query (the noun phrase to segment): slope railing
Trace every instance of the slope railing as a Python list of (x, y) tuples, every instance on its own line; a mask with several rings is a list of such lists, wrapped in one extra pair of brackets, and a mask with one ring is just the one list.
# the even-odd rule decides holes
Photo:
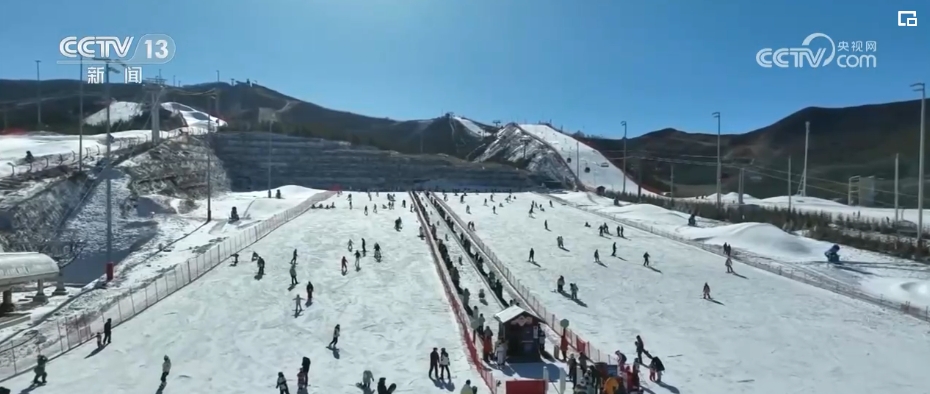
[[(858, 287), (848, 285), (838, 281), (799, 270), (784, 267), (785, 263), (743, 250), (734, 249), (731, 258), (752, 267), (772, 273), (839, 294), (870, 303), (882, 307), (893, 309), (922, 320), (930, 322), (930, 307), (917, 307), (908, 302), (900, 302), (875, 296), (864, 292)], [(722, 257), (727, 257), (720, 246), (706, 244), (681, 237), (675, 234), (640, 223), (597, 211), (588, 208), (551, 195), (536, 193), (538, 195), (575, 208), (636, 229), (670, 239), (677, 242), (695, 247)], [(775, 264), (765, 264), (764, 261), (771, 261)]]
[(441, 281), (446, 296), (451, 306), (458, 324), (461, 338), (465, 345), (469, 359), (492, 393), (496, 394), (498, 384), (491, 371), (484, 366), (470, 335), (471, 331), (470, 319), (468, 318), (453, 286), (448, 271), (445, 267), (437, 245), (430, 229), (430, 223), (423, 204), (415, 192), (408, 192), (411, 202), (414, 206), (420, 224), (424, 230), (424, 238), (431, 253), (434, 264)]
[(450, 215), (478, 250), (488, 258), (489, 264), (515, 291), (517, 296), (522, 299), (521, 306), (528, 309), (545, 321), (554, 333), (558, 336), (564, 336), (570, 345), (577, 351), (584, 354), (591, 360), (595, 362), (602, 362), (612, 365), (614, 360), (612, 355), (594, 347), (571, 329), (563, 329), (557, 316), (549, 311), (527, 286), (523, 285), (516, 277), (501, 261), (488, 246), (484, 244), (475, 232), (468, 229), (466, 223), (443, 201), (439, 199), (432, 199)]
[(101, 331), (107, 319), (115, 327), (131, 319), (167, 297), (188, 285), (234, 255), (268, 235), (285, 224), (307, 212), (312, 205), (333, 196), (335, 191), (317, 193), (294, 207), (288, 209), (216, 244), (204, 253), (166, 270), (159, 275), (138, 286), (123, 290), (104, 304), (58, 319), (50, 319), (8, 342), (0, 350), (0, 382), (31, 370), (35, 365), (37, 354), (43, 354), (50, 358), (55, 358), (93, 339), (95, 334)]

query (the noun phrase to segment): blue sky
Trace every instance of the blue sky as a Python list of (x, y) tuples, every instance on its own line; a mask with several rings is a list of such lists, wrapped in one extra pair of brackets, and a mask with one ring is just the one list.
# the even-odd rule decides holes
[[(914, 0), (841, 2), (821, 0), (746, 1), (742, 0), (312, 0), (78, 1), (6, 1), (4, 23), (0, 24), (0, 78), (34, 79), (36, 59), (41, 59), (44, 78), (77, 78), (79, 67), (59, 65), (58, 43), (64, 36), (169, 34), (177, 42), (177, 55), (168, 65), (144, 67), (147, 76), (162, 75), (186, 84), (214, 80), (219, 69), (223, 80), (249, 78), (287, 94), (331, 108), (396, 119), (431, 118), (450, 111), (482, 121), (551, 121), (568, 129), (612, 137), (622, 136), (621, 120), (628, 121), (630, 136), (667, 127), (699, 132), (715, 132), (716, 124), (710, 113), (720, 110), (724, 133), (744, 132), (767, 125), (805, 106), (847, 106), (917, 98), (907, 85), (919, 81), (930, 82), (930, 2)], [(837, 41), (876, 41), (877, 68), (764, 69), (757, 65), (754, 54), (762, 48), (799, 47), (806, 35), (822, 31)], [(898, 27), (897, 10), (916, 10), (921, 23), (916, 27)]]

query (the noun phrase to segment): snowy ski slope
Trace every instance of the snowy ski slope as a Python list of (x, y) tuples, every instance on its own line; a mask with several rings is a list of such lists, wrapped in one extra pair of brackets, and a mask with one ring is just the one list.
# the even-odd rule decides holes
[[(162, 108), (181, 116), (187, 126), (193, 128), (207, 128), (207, 122), (210, 121), (221, 126), (225, 126), (226, 122), (222, 120), (183, 104), (172, 102), (161, 103)], [(113, 101), (109, 107), (110, 111), (110, 123), (114, 124), (121, 121), (127, 121), (142, 113), (143, 107), (142, 103), (119, 101)], [(104, 108), (99, 111), (86, 117), (85, 124), (94, 125), (102, 125), (106, 123), (107, 115), (107, 108)]]
[[(549, 208), (548, 199), (530, 194), (516, 194), (516, 201), (497, 208), (497, 215), (481, 203), (488, 194), (470, 194), (464, 202), (472, 207), (469, 215), (457, 200), (448, 203), (464, 221), (475, 221), (478, 235), (553, 314), (570, 320), (574, 330), (603, 350), (619, 349), (631, 355), (634, 335), (642, 335), (648, 351), (662, 357), (667, 369), (664, 388), (647, 382), (652, 392), (729, 393), (775, 393), (796, 392), (825, 393), (926, 392), (930, 378), (919, 366), (930, 350), (925, 322), (735, 263), (736, 275), (726, 274), (720, 256), (626, 227), (624, 239), (615, 236), (616, 223), (608, 223), (612, 236), (598, 237), (597, 226), (605, 221), (600, 216), (557, 204)], [(579, 285), (581, 303), (576, 303), (553, 291), (559, 274)], [(701, 287), (707, 282), (717, 303), (701, 300)], [(531, 199), (544, 204), (545, 210), (528, 217)], [(649, 252), (654, 270), (642, 266), (642, 254)], [(526, 262), (529, 248), (535, 248), (537, 265)], [(556, 248), (555, 237), (563, 235), (567, 251)], [(593, 251), (598, 250), (603, 264), (593, 263)], [(618, 244), (618, 257), (611, 257), (611, 244)], [(544, 230), (543, 221), (547, 219), (550, 231)], [(495, 199), (501, 203), (505, 195), (497, 194)]]
[[(91, 356), (94, 345), (88, 344), (52, 361), (48, 366), (49, 384), (37, 390), (47, 394), (151, 393), (158, 388), (162, 356), (169, 355), (173, 364), (164, 393), (273, 393), (277, 371), (285, 372), (292, 393), (296, 392), (296, 375), (302, 355), (311, 358), (310, 393), (348, 393), (361, 392), (354, 386), (365, 369), (398, 385), (396, 393), (458, 392), (466, 379), (479, 386), (480, 378), (467, 362), (464, 347), (435, 272), (428, 250), (416, 236), (417, 218), (405, 209), (362, 215), (363, 194), (354, 193), (355, 209), (348, 211), (344, 196), (336, 198), (336, 210), (313, 210), (287, 224), (242, 253), (240, 265), (220, 264), (215, 270), (115, 330), (112, 345)], [(450, 355), (454, 385), (440, 388), (426, 377), (428, 354), (432, 347), (445, 347)], [(315, 287), (314, 303), (298, 317), (294, 318), (294, 297), (299, 293), (305, 300), (304, 287), (309, 276)], [(350, 238), (359, 247), (363, 236), (368, 244), (369, 256), (362, 259), (360, 272), (351, 268), (353, 260), (345, 246)], [(289, 291), (288, 261), (294, 248), (298, 248), (298, 288)], [(246, 258), (254, 249), (266, 258), (266, 275), (258, 281), (255, 277), (256, 267)], [(33, 375), (28, 373), (1, 384), (17, 393), (28, 388)], [(342, 326), (338, 353), (325, 348), (336, 323)], [(375, 241), (384, 248), (384, 261), (377, 264), (370, 255)], [(344, 255), (350, 258), (350, 269), (346, 277), (339, 273), (339, 261)], [(393, 220), (400, 216), (406, 226), (400, 233), (393, 230)], [(384, 194), (364, 203), (381, 205), (387, 202)]]
[(627, 204), (615, 207), (610, 199), (583, 192), (567, 192), (553, 195), (585, 209), (636, 222), (687, 239), (707, 244), (721, 246), (727, 242), (737, 250), (750, 252), (771, 260), (758, 262), (780, 268), (811, 274), (820, 279), (827, 285), (838, 283), (856, 288), (881, 300), (894, 301), (901, 303), (908, 302), (926, 312), (930, 307), (930, 265), (845, 246), (840, 251), (842, 264), (827, 263), (822, 254), (834, 244), (787, 233), (768, 223), (745, 223), (733, 224), (705, 219), (699, 220), (697, 227), (686, 226), (688, 214), (646, 204)]
[(460, 123), (468, 132), (479, 138), (483, 138), (489, 136), (489, 134), (470, 120), (462, 117), (454, 116), (453, 119)]
[[(520, 128), (553, 146), (560, 155), (568, 162), (572, 172), (576, 174), (584, 185), (590, 188), (602, 186), (609, 190), (622, 191), (625, 182), (627, 193), (635, 193), (638, 189), (636, 183), (610, 162), (599, 152), (567, 135), (561, 133), (546, 125), (540, 124), (520, 124)], [(644, 189), (643, 194), (655, 194)], [(585, 168), (589, 168), (589, 172), (585, 172)]]
[[(0, 177), (10, 176), (13, 169), (10, 165), (16, 166), (16, 173), (28, 170), (29, 166), (25, 161), (26, 151), (31, 151), (37, 162), (45, 162), (39, 158), (49, 156), (52, 164), (58, 164), (58, 155), (65, 155), (65, 163), (76, 162), (76, 158), (72, 158), (79, 148), (79, 135), (64, 135), (48, 132), (31, 132), (31, 133), (12, 135), (0, 135)], [(106, 148), (106, 139), (104, 133), (94, 135), (84, 135), (82, 147), (86, 150), (90, 149), (94, 155), (99, 151), (104, 152)], [(151, 138), (151, 130), (131, 130), (111, 133), (115, 140), (138, 140), (136, 142), (144, 142), (145, 138)], [(178, 133), (162, 132), (162, 138), (168, 138)], [(111, 149), (116, 149), (117, 145), (111, 144)]]

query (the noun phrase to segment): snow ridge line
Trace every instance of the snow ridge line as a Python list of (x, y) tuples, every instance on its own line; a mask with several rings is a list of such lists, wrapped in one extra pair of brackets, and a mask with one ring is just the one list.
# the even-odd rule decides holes
[[(902, 303), (875, 297), (864, 292), (855, 287), (843, 284), (830, 278), (832, 286), (824, 280), (823, 276), (806, 273), (802, 270), (788, 269), (783, 269), (782, 265), (788, 264), (770, 258), (759, 256), (743, 250), (734, 249), (733, 259), (749, 266), (812, 286), (884, 308), (894, 309), (923, 321), (930, 322), (930, 313), (926, 313), (924, 309), (911, 306), (908, 302)], [(533, 193), (585, 212), (591, 213), (612, 221), (683, 244), (688, 245), (725, 258), (727, 257), (720, 247), (700, 243), (633, 221), (590, 209), (552, 195)], [(759, 261), (767, 261), (774, 262), (777, 266), (766, 264)]]
[(583, 353), (591, 360), (595, 362), (605, 362), (611, 366), (613, 358), (610, 354), (604, 353), (590, 345), (590, 342), (584, 340), (576, 333), (570, 329), (556, 328), (558, 320), (554, 314), (549, 314), (547, 310), (539, 304), (538, 300), (527, 287), (522, 285), (490, 250), (481, 240), (475, 232), (468, 230), (461, 218), (442, 200), (435, 199), (436, 203), (443, 207), (473, 244), (480, 253), (484, 255), (491, 264), (487, 264), (500, 277), (504, 279), (502, 283), (506, 284), (509, 294), (520, 301), (520, 305), (535, 314), (548, 324), (547, 337), (558, 346), (561, 341), (561, 336), (564, 332), (569, 346), (579, 353)]
[(490, 371), (482, 363), (475, 346), (470, 337), (471, 330), (466, 316), (457, 294), (452, 288), (449, 274), (443, 263), (435, 241), (429, 229), (430, 224), (425, 211), (425, 207), (415, 192), (408, 192), (415, 209), (420, 224), (424, 230), (424, 239), (431, 253), (435, 267), (440, 278), (447, 298), (459, 327), (461, 340), (465, 343), (469, 359), (492, 393), (497, 394), (497, 382)]
[[(21, 360), (32, 355), (30, 351), (42, 352), (43, 349), (52, 349), (45, 353), (51, 361), (80, 347), (94, 338), (92, 333), (101, 331), (104, 317), (111, 314), (114, 320), (113, 327), (117, 327), (139, 315), (154, 305), (182, 289), (230, 258), (232, 253), (238, 253), (266, 237), (282, 226), (307, 212), (311, 205), (336, 195), (332, 190), (315, 194), (296, 206), (275, 215), (252, 228), (255, 236), (244, 233), (238, 234), (249, 238), (239, 244), (238, 238), (230, 238), (215, 244), (205, 253), (186, 260), (185, 264), (179, 264), (154, 277), (138, 287), (127, 290), (100, 305), (95, 309), (78, 314), (71, 322), (84, 322), (72, 327), (65, 321), (66, 332), (61, 335), (61, 322), (57, 326), (59, 335), (57, 339), (43, 337), (41, 343), (38, 335), (35, 336), (35, 343), (22, 342), (12, 349), (13, 354), (0, 354), (0, 359), (10, 356), (16, 359), (16, 349), (26, 349), (27, 354), (21, 356)], [(14, 370), (8, 375), (0, 378), (0, 383), (30, 371), (35, 363), (34, 359), (24, 365), (14, 365)], [(168, 273), (175, 273), (175, 288), (163, 296), (159, 296), (157, 282), (163, 278), (167, 289)], [(131, 295), (145, 289), (145, 307), (137, 312)], [(198, 267), (197, 276), (192, 275), (190, 271), (190, 261), (196, 261), (202, 257), (207, 266), (203, 271)], [(148, 287), (155, 283), (155, 301), (148, 303)], [(181, 265), (187, 265), (187, 282), (179, 285), (178, 272), (182, 272), (180, 277), (185, 279)], [(130, 303), (125, 316), (120, 305), (128, 299)], [(219, 253), (222, 249), (229, 253), (224, 257)], [(70, 341), (72, 333), (77, 335), (74, 342)], [(216, 261), (208, 261), (215, 252)], [(56, 342), (60, 345), (60, 350), (54, 349)], [(65, 339), (69, 345), (65, 349)]]

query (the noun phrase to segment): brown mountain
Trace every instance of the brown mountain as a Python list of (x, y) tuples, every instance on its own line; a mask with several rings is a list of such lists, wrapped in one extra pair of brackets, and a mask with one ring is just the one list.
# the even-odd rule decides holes
[[(788, 158), (792, 158), (792, 179), (798, 182), (804, 159), (805, 122), (810, 122), (811, 127), (808, 157), (808, 194), (826, 198), (845, 200), (849, 178), (853, 176), (877, 177), (878, 200), (892, 205), (895, 153), (900, 155), (901, 202), (915, 204), (920, 120), (920, 100), (842, 108), (804, 108), (768, 126), (741, 134), (723, 135), (721, 139), (721, 153), (723, 165), (724, 192), (737, 191), (740, 168), (744, 168), (745, 192), (758, 197), (786, 195), (788, 186)], [(718, 136), (714, 134), (690, 133), (673, 129), (662, 129), (628, 140), (628, 165), (633, 176), (641, 175), (645, 186), (665, 191), (669, 191), (670, 175), (674, 165), (676, 195), (697, 195), (714, 193)], [(617, 166), (621, 164), (622, 140), (595, 138), (581, 138), (584, 142), (607, 154)]]

